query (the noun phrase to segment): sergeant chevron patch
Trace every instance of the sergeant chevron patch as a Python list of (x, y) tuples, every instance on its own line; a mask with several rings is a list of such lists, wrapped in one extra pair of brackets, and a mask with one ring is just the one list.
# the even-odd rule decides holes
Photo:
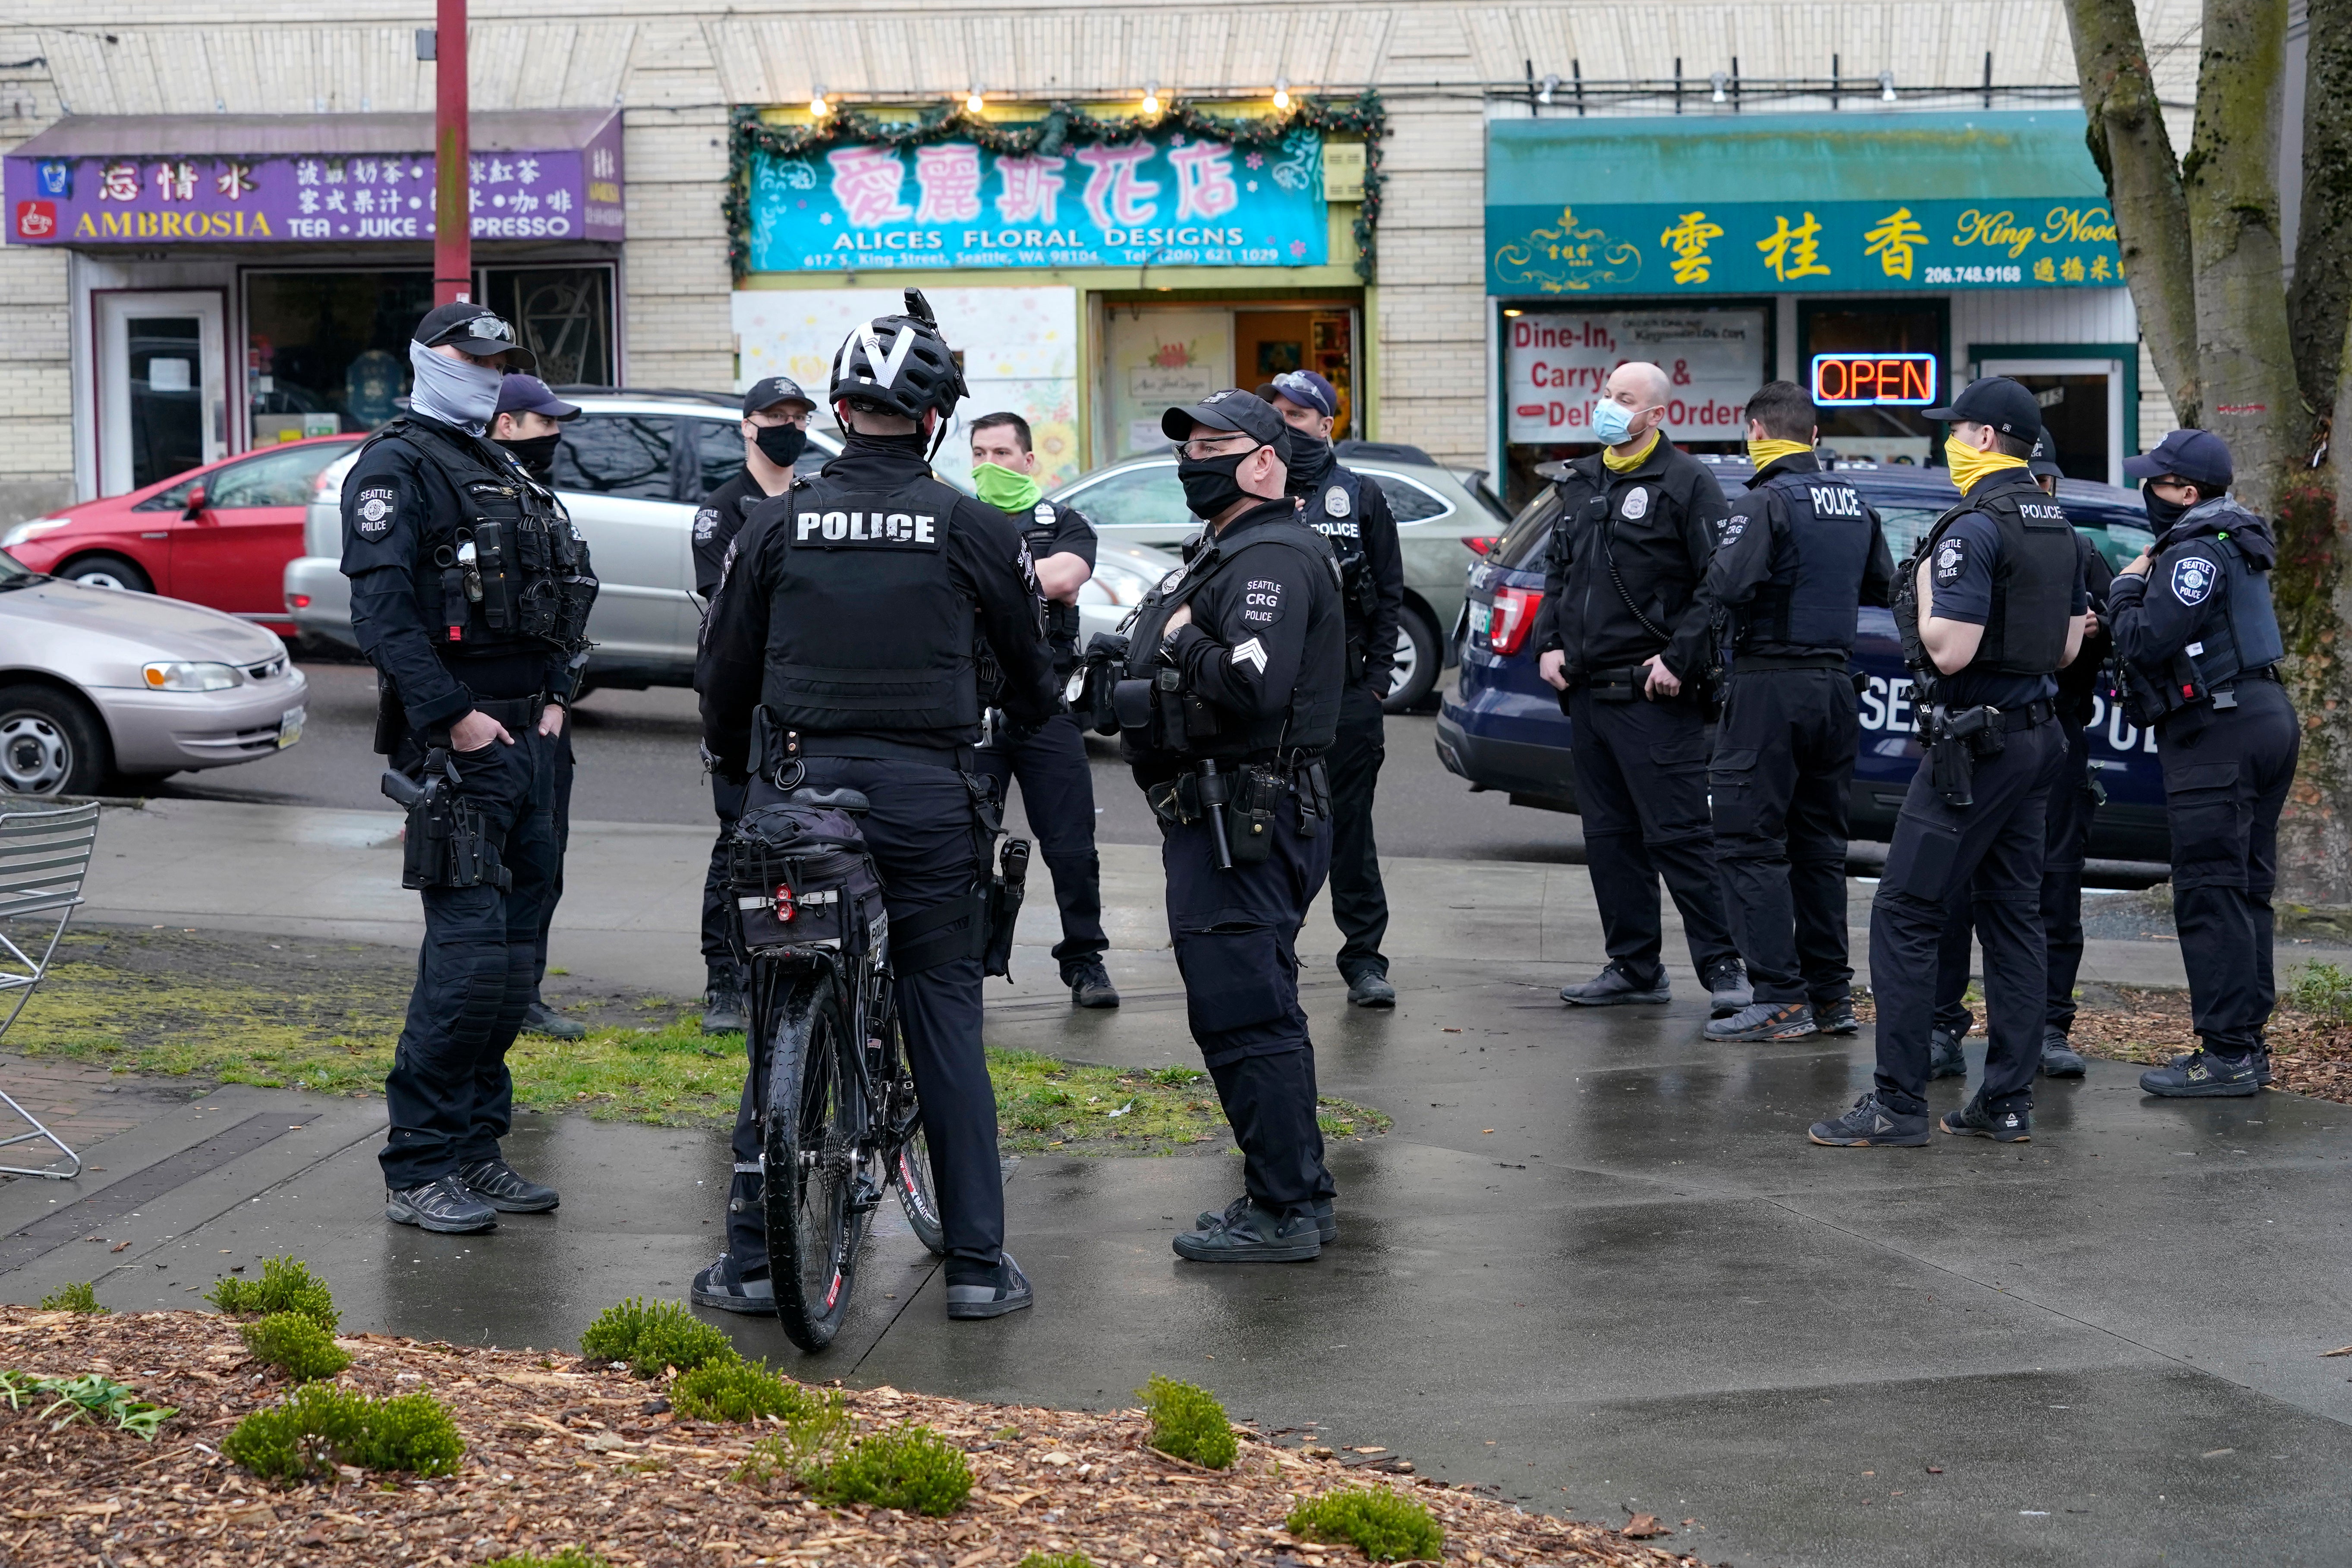
[(1267, 667), (1268, 659), (1260, 639), (1252, 637), (1230, 650), (1232, 660), (1236, 664), (1249, 663), (1262, 677)]

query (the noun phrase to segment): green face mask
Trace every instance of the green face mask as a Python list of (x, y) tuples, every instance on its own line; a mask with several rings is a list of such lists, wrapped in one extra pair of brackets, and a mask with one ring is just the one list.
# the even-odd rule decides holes
[(992, 463), (975, 465), (972, 473), (975, 489), (981, 500), (1001, 510), (1011, 512), (1025, 512), (1034, 508), (1042, 494), (1042, 488), (1034, 478)]

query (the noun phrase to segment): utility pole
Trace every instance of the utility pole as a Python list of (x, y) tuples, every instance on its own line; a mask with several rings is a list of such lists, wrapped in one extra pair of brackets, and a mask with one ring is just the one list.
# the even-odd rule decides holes
[(434, 263), (436, 306), (471, 299), (468, 98), (466, 0), (436, 0), (436, 218)]

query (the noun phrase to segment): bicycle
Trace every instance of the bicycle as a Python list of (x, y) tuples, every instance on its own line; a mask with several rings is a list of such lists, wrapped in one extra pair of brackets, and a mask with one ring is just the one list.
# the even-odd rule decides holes
[[(934, 1256), (944, 1256), (946, 1243), (913, 1079), (903, 1047), (879, 879), (854, 826), (870, 804), (857, 790), (801, 790), (741, 819), (730, 852), (730, 881), (738, 907), (737, 933), (748, 952), (750, 1016), (759, 1107), (762, 1200), (777, 1313), (787, 1334), (804, 1352), (824, 1349), (845, 1321), (868, 1224), (888, 1188), (894, 1189), (914, 1234)], [(848, 832), (817, 814), (840, 812)]]

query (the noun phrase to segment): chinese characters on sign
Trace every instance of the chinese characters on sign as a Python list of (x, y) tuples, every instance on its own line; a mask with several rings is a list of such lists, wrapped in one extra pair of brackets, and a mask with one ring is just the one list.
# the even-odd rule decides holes
[(1506, 319), (1507, 440), (1517, 445), (1589, 442), (1591, 412), (1609, 373), (1628, 360), (1651, 360), (1667, 372), (1671, 384), (1664, 428), (1674, 440), (1732, 440), (1743, 434), (1745, 403), (1765, 381), (1765, 312), (1750, 310), (1529, 312)]
[(1000, 156), (970, 142), (949, 141), (905, 149), (860, 143), (791, 158), (756, 156), (751, 180), (751, 269), (776, 272), (914, 268), (1176, 265), (1297, 267), (1324, 264), (1328, 257), (1328, 220), (1322, 195), (1320, 136), (1302, 129), (1271, 148), (1243, 148), (1169, 131), (1124, 143), (1071, 146), (1053, 155)]

